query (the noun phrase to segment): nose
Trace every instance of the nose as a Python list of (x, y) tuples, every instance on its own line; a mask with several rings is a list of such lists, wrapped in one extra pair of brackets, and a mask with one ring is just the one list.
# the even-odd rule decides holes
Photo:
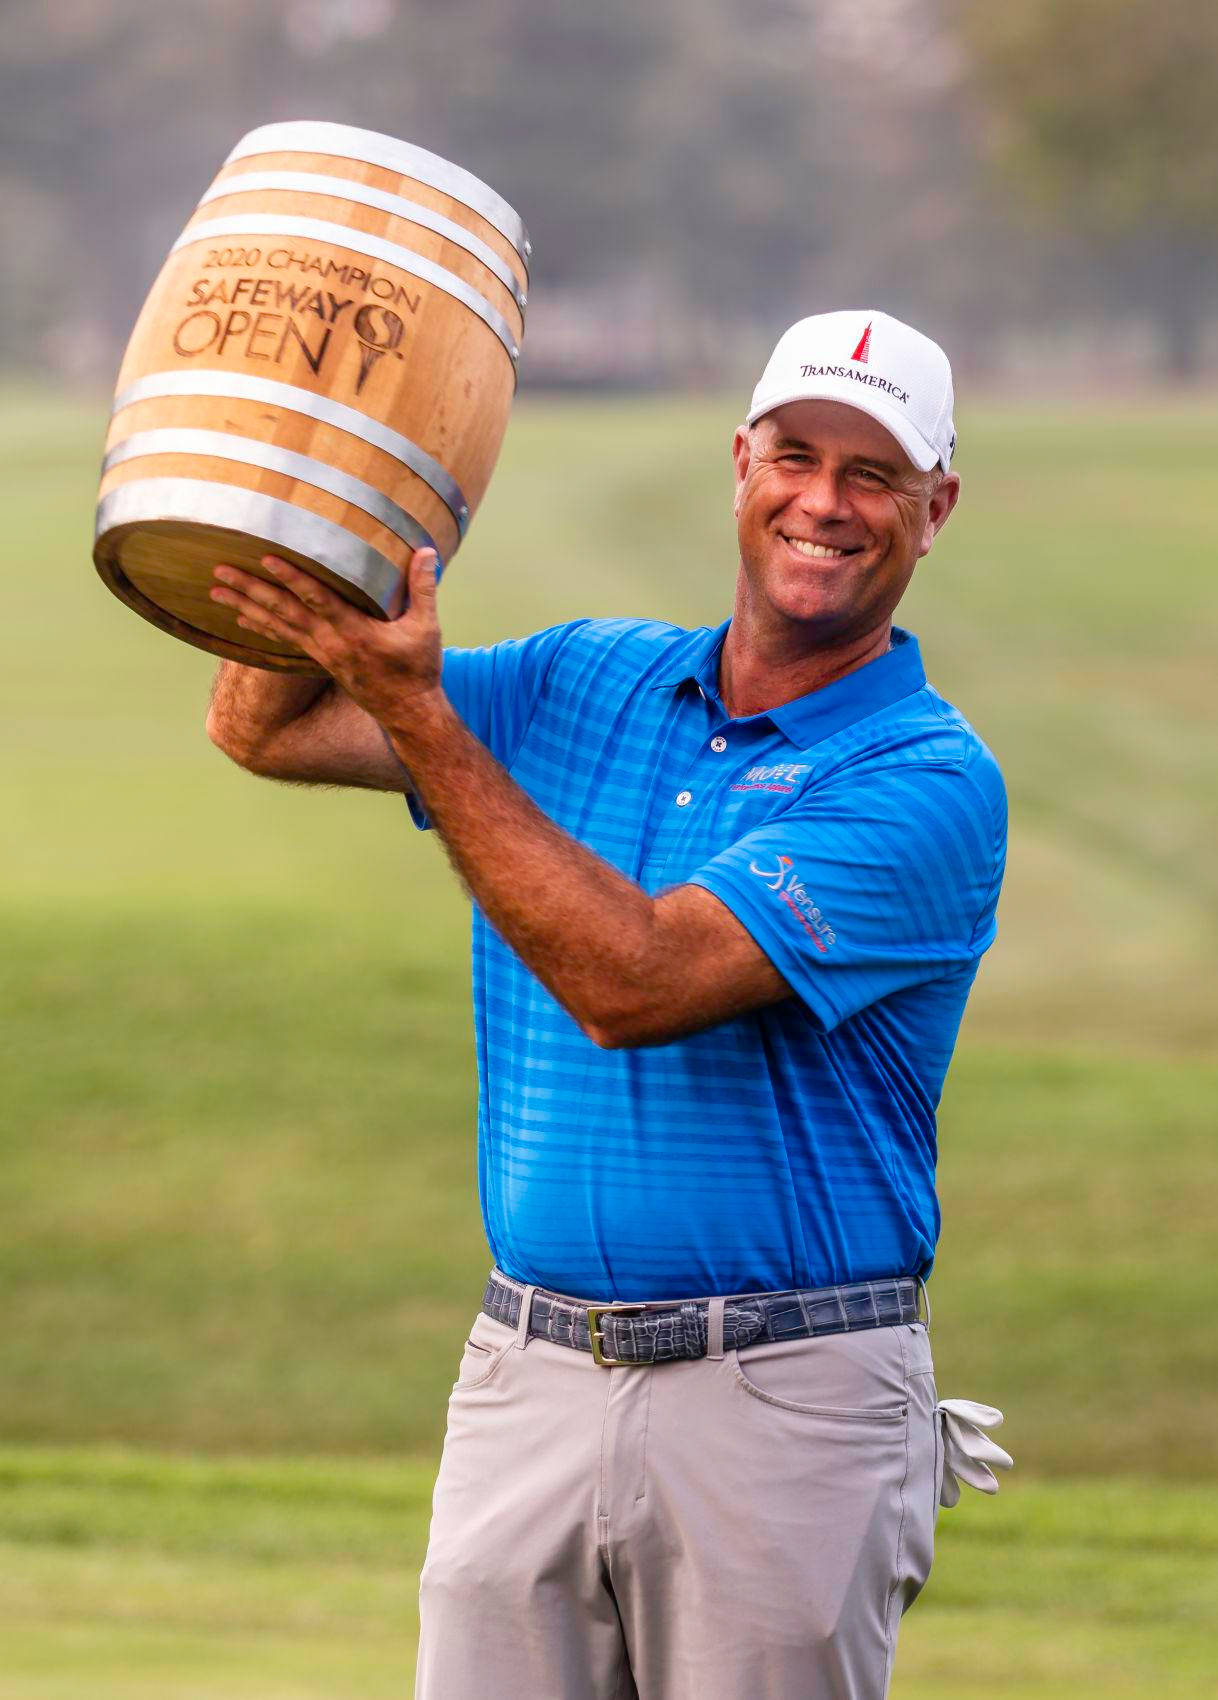
[(844, 479), (834, 468), (822, 465), (809, 469), (801, 481), (795, 504), (802, 513), (821, 524), (848, 521), (852, 514)]

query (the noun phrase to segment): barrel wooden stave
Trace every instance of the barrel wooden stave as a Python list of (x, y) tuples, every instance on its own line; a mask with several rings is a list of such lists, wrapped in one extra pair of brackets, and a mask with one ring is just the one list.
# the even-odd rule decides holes
[[(111, 491), (149, 479), (188, 479), (261, 494), (289, 504), (303, 514), (312, 513), (350, 532), (386, 558), (404, 579), (413, 548), (373, 516), (327, 491), (277, 472), (224, 459), (196, 454), (165, 453), (143, 456), (113, 469), (108, 483)], [(319, 564), (316, 576), (329, 578), (336, 588), (373, 615), (390, 615), (401, 608), (382, 607), (373, 596), (356, 585), (345, 584)], [(210, 585), (195, 587), (205, 598)], [(199, 612), (206, 608), (205, 602), (196, 605)]]
[[(523, 334), (522, 308), (527, 303), (528, 274), (516, 250), (493, 227), (466, 208), (420, 183), (378, 172), (378, 183), (336, 168), (343, 162), (314, 156), (278, 164), (252, 158), (220, 173), (186, 225), (186, 229), (247, 212), (252, 203), (265, 212), (331, 219), (419, 250), (464, 276), (512, 321), (518, 335)], [(388, 204), (367, 205), (357, 197), (363, 189), (376, 191)], [(434, 230), (426, 221), (432, 215), (451, 230)], [(271, 186), (277, 178), (292, 186)]]
[(285, 173), (306, 170), (325, 176), (348, 179), (354, 183), (403, 197), (452, 220), (491, 247), (514, 272), (522, 288), (527, 290), (529, 273), (526, 261), (512, 241), (483, 215), (463, 201), (413, 177), (370, 162), (326, 153), (272, 150), (232, 161), (222, 166), (211, 186), (212, 191), (241, 176), (253, 173)]
[[(112, 557), (100, 571), (114, 594), (137, 613), (184, 642), (241, 663), (304, 675), (323, 676), (325, 671), (303, 652), (238, 627), (234, 614), (216, 603), (207, 610), (195, 609), (192, 599), (179, 595), (183, 575), (193, 584), (202, 584), (217, 563), (226, 562), (270, 582), (259, 560), (270, 544), (218, 527), (146, 519), (112, 529)], [(276, 544), (274, 552), (316, 576), (321, 576), (317, 563), (298, 552)], [(173, 560), (172, 577), (167, 577), (166, 559)]]
[[(147, 539), (126, 519), (98, 542), (98, 570), (124, 600), (186, 640), (265, 665), (313, 670), (305, 657), (244, 633), (207, 597), (214, 558), (204, 563), (192, 536), (227, 542), (223, 557), (249, 569), (268, 550), (296, 559), (361, 605), (386, 614), (385, 575), (376, 564), (374, 596), (274, 535), (243, 542), (239, 530), (223, 523), (225, 509), (242, 508), (242, 492), (270, 499), (264, 514), (278, 525), (282, 503), (337, 527), (401, 577), (413, 545), (368, 508), (401, 510), (448, 561), (485, 490), (506, 427), (527, 284), (526, 259), (489, 219), (451, 195), (379, 165), (335, 155), (282, 151), (248, 156), (225, 165), (162, 268), (132, 335), (120, 375), (106, 453), (121, 457), (104, 471), (100, 496), (131, 505), (143, 491), (188, 491), (192, 512), (209, 485), (216, 486), (216, 524), (149, 514)], [(458, 231), (434, 230), (405, 216), (341, 199), (330, 180), (343, 180), (403, 199), (470, 234), (471, 253)], [(360, 248), (364, 238), (407, 250), (424, 267), (437, 266), (486, 309), (473, 310), (440, 287)], [(324, 194), (285, 188), (214, 194), (244, 175), (288, 172), (326, 180)], [(191, 240), (191, 232), (235, 215), (267, 223), (275, 235)], [(138, 394), (157, 384), (261, 388), (266, 394)], [(252, 459), (306, 456), (305, 475), (228, 458), (231, 451)], [(197, 451), (164, 450), (164, 432), (201, 432)], [(370, 486), (380, 500), (343, 500), (346, 479)], [(311, 417), (309, 409), (337, 405), (342, 423)], [(334, 240), (309, 236), (309, 222), (334, 227)], [(284, 235), (274, 220), (304, 223), (301, 236)], [(219, 457), (212, 432), (239, 439)], [(362, 438), (388, 429), (392, 447)], [(362, 337), (350, 334), (362, 307)]]
[[(337, 469), (369, 483), (418, 520), (423, 529), (434, 539), (442, 561), (450, 560), (459, 542), (458, 521), (443, 499), (420, 476), (384, 450), (352, 437), (338, 428), (291, 411), (241, 399), (168, 396), (135, 403), (114, 415), (106, 441), (106, 453), (154, 431), (199, 429), (217, 431), (252, 444), (262, 443), (316, 460), (320, 465)], [(308, 483), (300, 480), (300, 500), (308, 505), (310, 499)], [(212, 474), (224, 477), (225, 467)]]
[[(420, 288), (418, 281), (384, 265), (377, 274), (417, 304), (411, 318), (412, 343), (427, 345), (426, 395), (419, 398), (420, 376), (408, 358), (391, 362), (392, 349), (379, 357), (361, 386), (360, 349), (346, 348), (344, 370), (333, 374), (324, 386), (315, 367), (335, 352), (335, 325), (310, 312), (307, 316), (278, 312), (258, 324), (259, 309), (217, 299), (192, 302), (202, 276), (193, 247), (171, 254), (135, 327), (119, 377), (118, 393), (147, 373), (198, 369), (248, 372), (314, 394), (327, 396), (377, 420), (388, 421), (444, 466), (463, 468), (459, 481), (472, 513), (485, 491), (506, 426), (512, 392), (503, 370), (511, 365), (493, 331), (439, 291)], [(245, 268), (216, 268), (215, 287), (231, 295), (241, 277), (251, 275)], [(325, 253), (342, 265), (359, 269), (366, 256), (329, 244)], [(291, 288), (302, 287), (292, 279), (256, 279)], [(162, 310), (167, 298), (180, 304), (176, 318)], [(202, 343), (198, 356), (183, 356), (180, 349)], [(302, 286), (330, 295), (322, 282)], [(334, 311), (324, 299), (317, 303), (322, 312)], [(200, 400), (200, 418), (213, 414)], [(374, 398), (370, 391), (375, 380), (382, 380)], [(380, 311), (379, 301), (360, 304)]]

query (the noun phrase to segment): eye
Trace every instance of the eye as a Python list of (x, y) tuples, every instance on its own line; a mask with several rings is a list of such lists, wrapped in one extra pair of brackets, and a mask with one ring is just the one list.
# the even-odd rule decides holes
[(784, 463), (804, 465), (811, 463), (811, 455), (797, 451), (787, 451), (780, 457)]
[(883, 476), (872, 468), (861, 467), (855, 469), (855, 476), (864, 482), (875, 487), (883, 487), (885, 483)]

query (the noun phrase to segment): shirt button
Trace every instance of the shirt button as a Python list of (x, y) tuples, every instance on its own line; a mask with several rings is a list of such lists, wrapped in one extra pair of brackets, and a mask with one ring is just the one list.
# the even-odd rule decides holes
[(717, 753), (723, 752), (727, 747), (727, 741), (725, 737), (721, 735), (717, 735), (711, 739), (710, 746), (711, 750)]
[(692, 800), (692, 793), (686, 789), (677, 794), (675, 801), (677, 807), (683, 807), (688, 805)]

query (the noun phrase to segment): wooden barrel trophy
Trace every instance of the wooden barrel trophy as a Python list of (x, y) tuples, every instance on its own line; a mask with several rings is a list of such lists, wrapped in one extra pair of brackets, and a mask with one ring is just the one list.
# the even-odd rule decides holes
[(531, 244), (519, 215), (469, 172), (417, 146), (367, 131), (325, 122), (286, 122), (257, 128), (236, 145), (171, 251), (136, 324), (120, 371), (102, 470), (93, 558), (104, 581), (130, 608), (187, 642), (248, 664), (303, 673), (319, 669), (297, 649), (238, 629), (232, 612), (209, 599), (212, 568), (221, 560), (265, 577), (259, 559), (272, 552), (296, 563), (371, 613), (394, 618), (404, 607), (406, 566), (415, 548), (433, 546), (443, 567), (456, 550), (487, 485), (506, 427), (522, 339)]

